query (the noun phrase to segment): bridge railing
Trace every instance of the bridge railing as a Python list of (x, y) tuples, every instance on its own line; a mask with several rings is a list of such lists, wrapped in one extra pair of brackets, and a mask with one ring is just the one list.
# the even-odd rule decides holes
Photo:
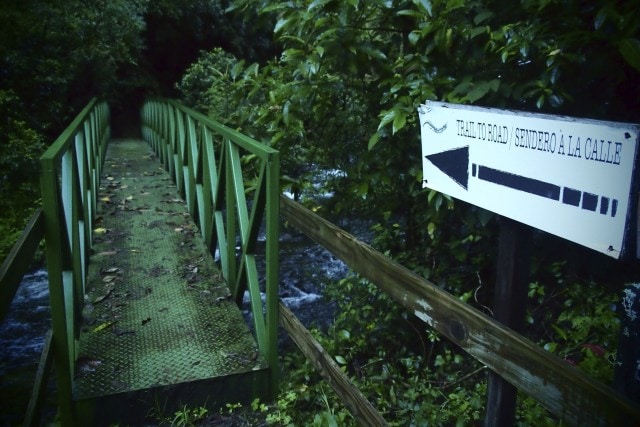
[[(278, 274), (279, 205), (279, 181), (280, 165), (279, 152), (178, 103), (169, 99), (146, 102), (142, 109), (142, 137), (151, 145), (177, 185), (212, 254), (218, 253), (222, 273), (236, 301), (240, 303), (248, 290), (255, 334), (259, 349), (269, 364), (273, 393), (277, 388)], [(266, 236), (264, 290), (262, 295), (256, 260), (256, 248), (263, 223)]]
[[(615, 390), (596, 380), (525, 338), (387, 257), (301, 205), (281, 196), (281, 214), (289, 223), (342, 260), (351, 268), (387, 294), (428, 326), (436, 330), (517, 388), (535, 399), (554, 415), (569, 425), (584, 426), (617, 425), (640, 425), (640, 408), (633, 402)], [(371, 411), (364, 407), (356, 396), (350, 396), (340, 380), (333, 377), (332, 381), (340, 386), (335, 390), (361, 420), (374, 419)], [(314, 350), (313, 357), (323, 356), (320, 351)], [(314, 361), (314, 365), (324, 367), (325, 363)], [(291, 323), (288, 318), (283, 323)]]
[(96, 198), (105, 151), (110, 135), (108, 105), (93, 98), (82, 111), (41, 157), (41, 188), (50, 297), (54, 353), (53, 360), (57, 377), (57, 387), (63, 426), (72, 424), (72, 395), (79, 328), (86, 283), (86, 271), (89, 259), (96, 208)]

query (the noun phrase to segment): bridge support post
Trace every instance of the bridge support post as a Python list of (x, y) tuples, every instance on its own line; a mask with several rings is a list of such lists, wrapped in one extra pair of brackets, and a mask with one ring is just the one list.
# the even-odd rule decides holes
[[(494, 318), (515, 331), (521, 333), (524, 325), (526, 302), (527, 297), (531, 258), (531, 244), (532, 232), (530, 227), (505, 217), (500, 217), (500, 227), (499, 248), (494, 298)], [(514, 425), (517, 394), (517, 389), (491, 370), (488, 377), (487, 406), (485, 418), (485, 427), (504, 427)]]

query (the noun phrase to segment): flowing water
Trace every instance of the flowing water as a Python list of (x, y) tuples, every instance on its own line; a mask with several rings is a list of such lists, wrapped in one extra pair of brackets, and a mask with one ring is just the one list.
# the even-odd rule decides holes
[[(13, 302), (8, 316), (0, 325), (0, 426), (18, 425), (22, 423), (43, 345), (45, 335), (50, 326), (49, 296), (46, 270), (39, 270), (25, 276)], [(301, 320), (306, 326), (326, 326), (332, 320), (335, 309), (332, 303), (321, 298), (325, 283), (344, 277), (348, 268), (339, 260), (322, 248), (299, 233), (283, 229), (280, 246), (280, 297), (284, 302)]]
[(35, 378), (35, 374), (44, 342), (45, 335), (50, 326), (49, 297), (47, 275), (44, 270), (38, 270), (25, 276), (17, 292), (7, 317), (0, 325), (0, 426), (4, 426), (21, 424)]

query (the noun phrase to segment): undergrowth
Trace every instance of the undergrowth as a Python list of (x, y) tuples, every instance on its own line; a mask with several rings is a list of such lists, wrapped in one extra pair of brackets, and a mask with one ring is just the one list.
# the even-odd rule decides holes
[[(487, 368), (445, 339), (427, 327), (367, 281), (354, 275), (326, 287), (325, 297), (337, 303), (339, 309), (332, 326), (325, 331), (312, 328), (312, 333), (374, 406), (392, 426), (444, 425), (478, 425), (483, 422), (486, 400)], [(563, 263), (550, 267), (556, 280), (548, 283), (532, 282), (529, 289), (528, 334), (535, 335), (539, 344), (596, 379), (610, 384), (613, 378), (619, 322), (616, 310), (618, 294), (594, 283), (565, 279)], [(274, 405), (263, 405), (268, 424), (290, 426), (305, 425), (328, 426), (348, 426), (357, 424), (340, 399), (314, 370), (310, 362), (295, 348), (283, 355), (284, 375), (280, 394)], [(517, 405), (516, 424), (520, 426), (552, 426), (563, 425), (533, 399), (520, 392)]]

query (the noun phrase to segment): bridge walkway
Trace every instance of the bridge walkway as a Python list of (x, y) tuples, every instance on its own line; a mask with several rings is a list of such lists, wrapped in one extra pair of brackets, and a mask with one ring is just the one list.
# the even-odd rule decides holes
[[(267, 389), (268, 375), (267, 365), (225, 283), (172, 181), (151, 149), (143, 140), (112, 140), (108, 148), (102, 173), (92, 252), (88, 270), (87, 289), (82, 317), (73, 393), (79, 418), (107, 424), (107, 420), (134, 422), (147, 415), (150, 407), (161, 408), (169, 414), (182, 404), (222, 404), (257, 397), (260, 390)], [(213, 396), (226, 402), (211, 402)]]

